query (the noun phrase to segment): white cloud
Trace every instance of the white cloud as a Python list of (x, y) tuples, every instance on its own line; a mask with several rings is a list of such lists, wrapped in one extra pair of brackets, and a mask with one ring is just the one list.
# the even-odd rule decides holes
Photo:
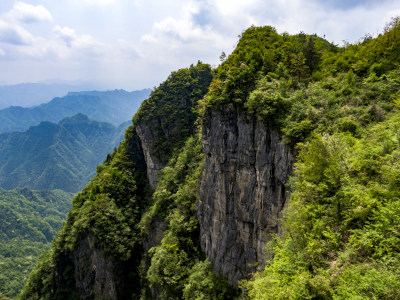
[(259, 6), (263, 2), (259, 0), (245, 0), (247, 1), (239, 0), (220, 0), (212, 1), (208, 0), (207, 2), (216, 8), (221, 16), (237, 16), (241, 14), (245, 13), (252, 9)]
[(197, 59), (204, 59), (204, 54), (216, 51), (220, 53), (220, 49), (233, 42), (230, 37), (225, 35), (214, 28), (212, 22), (208, 22), (206, 14), (208, 13), (209, 6), (206, 2), (194, 1), (189, 1), (183, 7), (179, 18), (168, 17), (160, 21), (153, 24), (152, 32), (149, 34), (142, 35), (141, 40), (144, 47), (148, 46), (150, 51), (144, 51), (153, 57), (155, 49), (163, 49), (163, 55), (167, 56), (166, 61), (175, 60), (179, 60), (184, 56), (193, 58), (199, 53), (202, 57), (197, 57)]
[(60, 38), (64, 40), (64, 41), (68, 47), (72, 47), (72, 44), (77, 37), (74, 30), (70, 28), (66, 27), (61, 27), (57, 25), (53, 30), (56, 35)]
[(99, 5), (101, 6), (113, 4), (117, 1), (115, 0), (84, 0), (88, 3), (94, 5)]
[(118, 49), (119, 54), (125, 57), (132, 59), (142, 58), (145, 56), (144, 55), (136, 44), (133, 43), (125, 40), (123, 39), (119, 39), (118, 42)]
[(52, 21), (52, 16), (46, 8), (41, 5), (36, 6), (22, 2), (18, 2), (14, 4), (13, 8), (7, 15), (7, 17), (13, 20), (16, 20), (28, 23), (46, 21)]
[[(381, 31), (390, 18), (400, 14), (398, 0), (337, 0), (170, 0), (166, 1), (146, 0), (75, 0), (53, 1), (3, 0), (9, 2), (12, 8), (7, 12), (0, 12), (0, 63), (5, 61), (18, 62), (22, 65), (34, 61), (36, 65), (53, 65), (56, 76), (61, 67), (69, 70), (70, 74), (83, 74), (104, 80), (114, 80), (116, 85), (120, 82), (136, 82), (143, 87), (145, 81), (149, 87), (161, 81), (173, 70), (195, 63), (198, 59), (211, 64), (219, 64), (219, 56), (223, 50), (228, 54), (233, 50), (240, 34), (251, 25), (270, 25), (275, 27), (279, 33), (286, 31), (293, 34), (303, 31), (310, 34), (315, 33), (337, 43), (346, 40), (353, 42), (367, 33)], [(46, 8), (40, 5), (32, 5), (27, 3), (46, 3)], [(43, 66), (43, 77), (47, 70)]]
[(2, 20), (0, 20), (0, 42), (1, 42), (14, 45), (29, 45), (33, 43), (35, 39), (34, 38), (28, 31), (21, 27), (15, 24), (9, 23)]
[(53, 30), (57, 37), (61, 38), (65, 42), (66, 46), (70, 48), (74, 48), (82, 50), (86, 50), (94, 54), (100, 54), (101, 51), (104, 45), (96, 40), (90, 35), (85, 34), (81, 35), (76, 34), (74, 30), (68, 27), (63, 27), (56, 25)]
[(392, 18), (399, 17), (400, 15), (400, 9), (396, 9), (389, 11), (387, 14), (388, 18)]

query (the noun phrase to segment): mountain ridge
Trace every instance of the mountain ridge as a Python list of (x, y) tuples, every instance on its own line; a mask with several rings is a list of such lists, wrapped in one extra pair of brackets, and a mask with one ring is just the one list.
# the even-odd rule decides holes
[(122, 90), (118, 90), (102, 92), (96, 91), (70, 93), (63, 97), (59, 97), (53, 98), (50, 102), (41, 104), (31, 108), (26, 108), (14, 106), (0, 110), (0, 133), (18, 131), (24, 131), (30, 127), (38, 124), (42, 121), (58, 122), (62, 119), (79, 113), (87, 114), (93, 120), (107, 122), (117, 126), (126, 121), (130, 120), (144, 99), (148, 97), (150, 90), (145, 88), (144, 90), (129, 92)]
[(86, 115), (79, 114), (63, 119), (57, 124), (46, 121), (42, 121), (39, 125), (30, 127), (26, 132), (0, 133), (0, 187), (11, 189), (19, 186), (37, 189), (61, 189), (71, 192), (76, 192), (81, 189), (94, 174), (97, 165), (102, 162), (107, 154), (122, 141), (124, 129), (128, 126), (126, 122), (117, 127), (110, 124), (90, 120)]

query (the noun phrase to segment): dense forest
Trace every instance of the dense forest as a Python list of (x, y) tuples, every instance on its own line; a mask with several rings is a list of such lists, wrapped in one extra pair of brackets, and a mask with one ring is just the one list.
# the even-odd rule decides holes
[(65, 216), (71, 207), (70, 202), (74, 194), (63, 192), (62, 190), (46, 191), (35, 191), (25, 188), (20, 188), (8, 191), (0, 188), (0, 299), (2, 299), (1, 293), (13, 297), (17, 295), (21, 289), (30, 272), (36, 264), (39, 256), (42, 252), (49, 249), (53, 239), (65, 220)]
[(78, 114), (71, 117), (65, 118), (58, 123), (42, 122), (38, 125), (30, 127), (27, 131), (6, 133), (0, 134), (0, 187), (11, 189), (18, 187), (27, 187), (33, 189), (61, 189), (68, 192), (79, 192), (95, 174), (96, 166), (104, 161), (106, 155), (119, 145), (123, 138), (124, 132), (129, 124), (126, 122), (117, 127), (107, 123), (93, 121), (83, 114)]
[[(394, 19), (377, 38), (367, 36), (355, 44), (338, 47), (315, 35), (278, 33), (271, 27), (251, 27), (243, 32), (234, 52), (215, 69), (203, 63), (173, 72), (143, 103), (125, 134), (125, 140), (97, 169), (97, 175), (74, 199), (68, 218), (49, 251), (44, 254), (27, 282), (19, 299), (152, 299), (350, 299), (398, 299), (400, 288), (400, 248), (399, 179), (400, 123), (400, 19)], [(208, 141), (204, 136), (211, 117), (234, 111), (280, 134), (279, 142), (295, 154), (296, 160), (288, 187), (289, 201), (283, 205), (278, 229), (270, 230), (265, 248), (265, 259), (253, 274), (243, 278), (240, 283), (227, 280), (223, 270), (215, 271), (215, 262), (208, 260), (201, 241), (200, 182), (205, 171), (222, 174), (221, 170), (203, 170), (206, 157), (223, 154), (203, 153)], [(221, 138), (227, 142), (232, 131)], [(223, 226), (215, 222), (211, 226)]]

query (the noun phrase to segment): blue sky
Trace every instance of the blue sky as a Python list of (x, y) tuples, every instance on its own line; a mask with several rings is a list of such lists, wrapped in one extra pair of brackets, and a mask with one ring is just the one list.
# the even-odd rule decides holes
[(0, 6), (0, 82), (10, 84), (51, 80), (82, 81), (95, 83), (102, 89), (122, 88), (130, 90), (156, 86), (166, 78), (171, 71), (187, 66), (200, 60), (216, 66), (219, 62), (219, 56), (223, 50), (228, 54), (233, 50), (240, 34), (251, 25), (272, 25), (281, 33), (286, 31), (292, 34), (302, 32), (324, 36), (328, 40), (340, 45), (344, 41), (355, 42), (368, 33), (375, 35), (379, 33), (392, 17), (400, 15), (400, 5), (397, 1), (353, 0), (292, 0), (191, 0), (187, 1), (175, 0), (31, 0), (21, 1), (1, 0)]

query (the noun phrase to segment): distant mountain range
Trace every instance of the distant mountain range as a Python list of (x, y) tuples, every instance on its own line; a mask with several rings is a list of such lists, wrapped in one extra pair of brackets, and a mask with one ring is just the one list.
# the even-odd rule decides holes
[[(66, 118), (57, 124), (45, 121), (36, 126), (30, 128), (25, 132), (0, 133), (0, 187), (10, 189), (17, 187), (28, 187), (34, 189), (61, 189), (68, 192), (77, 192), (86, 185), (88, 181), (95, 173), (97, 165), (103, 162), (107, 154), (122, 141), (125, 130), (129, 122), (122, 123), (118, 128), (108, 123), (93, 121), (83, 114), (79, 114)], [(59, 98), (53, 101), (61, 101)]]
[(71, 91), (81, 91), (95, 88), (93, 84), (83, 84), (63, 83), (60, 82), (56, 83), (25, 83), (13, 85), (0, 85), (0, 109), (2, 109), (11, 106), (31, 107), (48, 102), (55, 97), (65, 95)]
[(145, 89), (139, 91), (129, 92), (122, 90), (117, 90), (101, 92), (97, 91), (81, 92), (69, 92), (66, 96), (54, 98), (50, 102), (30, 108), (18, 107), (13, 106), (0, 110), (0, 133), (18, 131), (25, 131), (30, 127), (38, 124), (43, 121), (58, 122), (64, 118), (72, 116), (78, 113), (82, 113), (94, 120), (102, 122), (107, 122), (117, 126), (123, 122), (130, 120), (139, 107), (142, 101), (148, 97), (150, 93), (151, 89)]

